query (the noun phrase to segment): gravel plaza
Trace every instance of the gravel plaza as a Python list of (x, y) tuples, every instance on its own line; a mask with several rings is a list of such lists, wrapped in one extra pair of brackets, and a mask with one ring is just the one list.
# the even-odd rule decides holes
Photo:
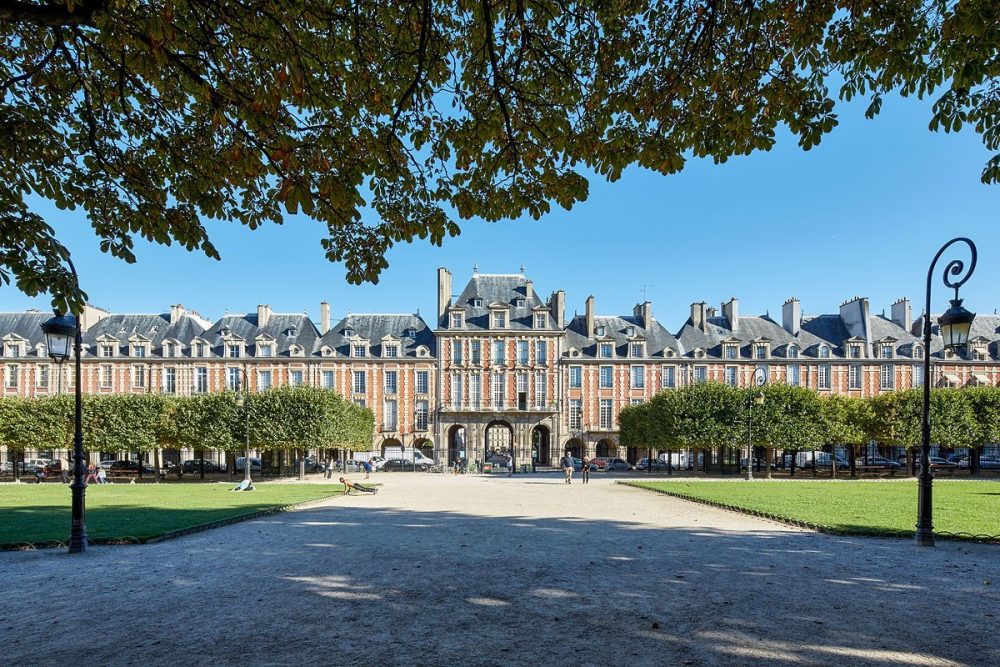
[(730, 664), (999, 665), (1000, 546), (942, 541), (934, 549), (918, 548), (910, 541), (824, 535), (620, 485), (601, 477), (567, 486), (558, 473), (510, 477), (378, 474), (379, 494), (334, 498), (300, 509), (160, 543), (138, 546), (96, 547), (79, 557), (57, 549), (0, 553), (0, 578), (7, 592), (0, 614), (0, 644), (5, 665), (38, 665), (85, 661), (96, 664), (439, 665), (585, 664), (702, 665)]

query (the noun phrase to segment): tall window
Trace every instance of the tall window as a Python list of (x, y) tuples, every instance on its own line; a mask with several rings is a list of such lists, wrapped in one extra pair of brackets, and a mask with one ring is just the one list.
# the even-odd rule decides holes
[(600, 355), (600, 358), (613, 358), (613, 343), (601, 343), (599, 351)]
[(503, 339), (500, 340), (495, 340), (491, 341), (492, 359), (494, 364), (505, 364), (505, 347)]
[(569, 366), (569, 388), (582, 388), (582, 366)]
[(101, 388), (112, 388), (113, 384), (113, 367), (109, 364), (102, 364), (100, 368), (100, 377), (99, 379)]
[(17, 388), (19, 385), (19, 366), (15, 364), (9, 364), (7, 367), (5, 385), (8, 388)]
[(461, 405), (462, 397), (462, 376), (456, 372), (452, 377), (451, 390), (451, 402), (452, 406), (457, 407)]
[(397, 344), (387, 344), (384, 346), (385, 356), (387, 358), (398, 358), (398, 354), (399, 348)]
[(208, 393), (208, 369), (205, 367), (197, 367), (195, 370), (195, 393)]
[(582, 418), (582, 399), (570, 399), (569, 428), (576, 430), (581, 428)]
[(518, 340), (516, 343), (517, 361), (518, 365), (528, 365), (528, 341), (524, 340)]
[(48, 364), (41, 364), (37, 366), (36, 379), (36, 387), (45, 389), (49, 387), (49, 383), (50, 369)]
[(477, 340), (470, 341), (470, 348), (471, 360), (472, 364), (477, 365), (481, 363), (481, 341)]
[(384, 391), (388, 394), (393, 394), (397, 393), (398, 383), (397, 371), (393, 370), (386, 370), (384, 377)]
[(415, 415), (414, 413), (415, 430), (420, 431), (426, 431), (428, 427), (429, 404), (427, 400), (418, 400), (415, 405)]
[(322, 388), (331, 390), (335, 388), (335, 375), (334, 371), (326, 370), (322, 372)]
[(535, 371), (535, 401), (537, 407), (542, 408), (547, 404), (547, 379), (545, 371)]
[(801, 386), (801, 366), (792, 364), (788, 367), (786, 381), (791, 386)]
[(922, 366), (915, 365), (911, 367), (911, 386), (915, 388), (923, 386), (923, 370)]
[(662, 368), (661, 383), (661, 388), (676, 388), (676, 367), (672, 366), (665, 366)]
[(600, 399), (599, 408), (599, 414), (600, 430), (612, 430), (612, 399)]
[(755, 359), (767, 359), (767, 349), (765, 345), (755, 345)]
[(232, 343), (227, 345), (227, 356), (230, 358), (240, 358), (240, 345), (238, 344)]
[(894, 389), (894, 384), (895, 366), (891, 364), (885, 364), (880, 367), (880, 388), (883, 390), (890, 390)]
[(366, 371), (353, 371), (353, 378), (352, 389), (354, 394), (362, 394), (366, 393)]
[(257, 356), (262, 357), (271, 357), (273, 354), (273, 345), (270, 343), (262, 343), (257, 346)]
[(133, 346), (132, 351), (132, 356), (138, 358), (146, 358), (146, 346), (142, 344), (138, 344)]
[(240, 387), (241, 373), (239, 368), (228, 368), (228, 389), (235, 391)]
[(451, 341), (452, 361), (453, 364), (462, 364), (462, 344), (460, 340), (455, 339)]
[(451, 328), (462, 328), (463, 324), (463, 314), (460, 312), (453, 312), (451, 315)]
[(825, 345), (821, 345), (819, 349), (819, 358), (830, 358), (830, 351), (829, 347)]
[(891, 343), (883, 343), (881, 346), (881, 357), (888, 359), (893, 357), (893, 348)]
[(706, 382), (707, 378), (707, 366), (694, 366), (694, 382), (699, 383)]
[(856, 359), (861, 358), (861, 346), (857, 344), (852, 344), (850, 347), (850, 357)]
[(257, 380), (257, 388), (262, 391), (269, 389), (273, 385), (272, 375), (272, 371), (268, 370), (258, 371)]
[(546, 315), (543, 313), (535, 313), (535, 329), (542, 329), (546, 327), (547, 321)]
[(352, 356), (358, 358), (365, 357), (367, 352), (366, 345), (362, 344), (352, 344)]
[(831, 367), (827, 364), (821, 364), (818, 368), (818, 377), (817, 381), (818, 389), (825, 390), (829, 390), (831, 387)]
[(137, 388), (146, 388), (146, 372), (144, 367), (140, 366), (132, 366), (132, 387)]
[(163, 392), (169, 394), (175, 394), (177, 390), (176, 375), (176, 369), (171, 367), (164, 369), (163, 382)]
[(502, 312), (495, 312), (494, 315), (494, 328), (506, 328), (506, 313)]
[(636, 358), (642, 358), (644, 355), (644, 347), (643, 343), (639, 342), (633, 342), (630, 346), (630, 351), (631, 357)]
[(481, 406), (482, 394), (482, 378), (481, 374), (477, 372), (472, 374), (470, 377), (470, 402), (473, 408), (478, 408)]
[(385, 400), (383, 408), (383, 425), (386, 430), (396, 430), (398, 423), (398, 405), (396, 400)]
[(613, 366), (601, 366), (599, 370), (599, 387), (603, 389), (608, 389), (613, 388)]
[(520, 371), (516, 373), (516, 391), (520, 394), (527, 394), (528, 390), (528, 373), (526, 372)]
[(547, 364), (547, 341), (538, 340), (535, 345), (535, 364)]
[(631, 366), (631, 389), (644, 389), (644, 368), (641, 366)]
[(726, 366), (725, 369), (725, 382), (726, 384), (734, 387), (737, 386), (737, 368), (734, 366)]
[(793, 359), (797, 359), (799, 356), (798, 346), (792, 345), (788, 347), (787, 357)]
[(424, 394), (428, 393), (429, 383), (429, 376), (428, 371), (416, 371), (415, 376), (416, 394)]
[(737, 359), (737, 351), (738, 349), (736, 345), (729, 344), (725, 346), (725, 359)]
[(505, 403), (505, 375), (501, 372), (497, 372), (492, 374), (492, 390), (491, 394), (492, 398), (492, 406), (495, 408), (502, 408)]
[(848, 372), (849, 389), (856, 390), (862, 389), (862, 370), (860, 365), (854, 364), (849, 367)]
[(304, 374), (302, 370), (290, 370), (290, 385), (294, 387), (295, 386), (299, 386), (303, 384)]

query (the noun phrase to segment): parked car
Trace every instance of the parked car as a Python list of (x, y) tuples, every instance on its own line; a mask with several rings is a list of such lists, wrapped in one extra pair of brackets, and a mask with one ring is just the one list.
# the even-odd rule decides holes
[[(183, 462), (180, 467), (183, 473), (188, 474), (194, 473), (198, 474), (201, 470), (202, 459), (191, 459)], [(226, 467), (210, 460), (204, 460), (204, 471), (207, 473), (222, 473), (226, 472)]]
[(643, 470), (648, 471), (651, 462), (653, 471), (667, 471), (668, 467), (667, 462), (658, 458), (651, 459), (645, 458), (641, 458), (635, 466), (635, 470)]
[(497, 452), (492, 454), (486, 458), (486, 462), (491, 464), (495, 467), (507, 467), (507, 456), (505, 453)]
[(98, 465), (106, 471), (110, 469), (110, 467), (117, 461), (113, 459), (108, 459), (106, 460), (101, 460)]
[[(250, 467), (251, 473), (256, 472), (260, 472), (262, 469), (262, 465), (260, 459), (251, 456), (250, 461)], [(234, 471), (238, 473), (243, 473), (244, 471), (246, 458), (241, 456), (236, 459), (234, 466)]]
[(380, 469), (387, 472), (400, 471), (414, 471), (425, 472), (429, 469), (429, 465), (420, 462), (414, 463), (413, 461), (402, 459), (389, 459), (384, 462)]
[(597, 470), (601, 470), (602, 471), (607, 469), (608, 462), (610, 461), (610, 457), (596, 457), (591, 459), (592, 466)]
[(605, 470), (610, 471), (625, 471), (632, 470), (633, 466), (623, 459), (619, 458), (612, 458), (608, 460)]
[[(890, 460), (880, 456), (870, 456), (867, 460), (867, 466), (882, 467), (893, 470), (897, 470), (901, 468), (900, 464), (895, 461)], [(865, 460), (863, 458), (858, 460), (858, 464), (865, 464)]]
[[(930, 457), (929, 462), (932, 471), (937, 470), (945, 470), (954, 471), (957, 467), (957, 465), (952, 463), (941, 457)], [(918, 457), (917, 462), (918, 469), (920, 461)]]
[[(133, 474), (138, 473), (140, 466), (139, 462), (128, 460), (116, 460), (109, 466), (108, 470), (109, 474)], [(142, 474), (155, 474), (155, 469), (147, 464), (142, 464)]]
[[(574, 471), (581, 472), (583, 468), (583, 463), (582, 459), (574, 457), (573, 459), (574, 467)], [(589, 468), (591, 472), (599, 470), (596, 464), (591, 460)]]
[(320, 461), (316, 457), (309, 456), (304, 459), (306, 472), (321, 472), (325, 471), (325, 463)]

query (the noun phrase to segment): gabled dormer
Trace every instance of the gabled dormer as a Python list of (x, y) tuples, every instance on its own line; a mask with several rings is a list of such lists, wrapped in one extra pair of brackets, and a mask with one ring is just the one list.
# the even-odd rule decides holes
[(742, 343), (741, 339), (734, 336), (729, 336), (721, 342), (721, 350), (723, 359), (734, 360), (740, 357), (739, 351)]
[(460, 330), (465, 328), (465, 309), (459, 306), (454, 306), (448, 309), (448, 321), (449, 329), (456, 330)]
[(984, 361), (989, 360), (989, 339), (983, 336), (976, 336), (975, 338), (971, 338), (968, 342), (967, 348), (968, 358), (975, 361)]
[(533, 310), (532, 320), (533, 328), (537, 330), (541, 330), (548, 329), (550, 320), (549, 309), (543, 305), (538, 305)]
[(760, 338), (753, 339), (750, 344), (751, 356), (753, 359), (760, 360), (765, 360), (770, 358), (771, 352), (771, 340), (765, 337), (758, 337)]
[(167, 339), (164, 339), (161, 345), (161, 354), (163, 358), (173, 358), (181, 356), (183, 345), (179, 339)]
[(129, 357), (136, 358), (145, 358), (150, 356), (151, 343), (150, 339), (138, 334), (133, 334), (128, 338), (129, 348)]
[(268, 358), (276, 356), (276, 339), (272, 336), (265, 333), (261, 333), (255, 338), (254, 345), (254, 356), (258, 358)]
[(384, 358), (399, 358), (401, 355), (401, 340), (389, 334), (381, 338), (381, 356)]
[(211, 352), (212, 347), (210, 343), (207, 339), (200, 337), (194, 337), (190, 343), (191, 357), (194, 358), (202, 358), (209, 357)]
[(242, 337), (233, 333), (228, 327), (223, 327), (220, 331), (221, 347), (222, 357), (232, 359), (246, 357), (246, 340)]
[(490, 311), (490, 328), (495, 329), (506, 329), (510, 327), (510, 309), (508, 304), (498, 302), (490, 303), (489, 309)]
[(881, 359), (892, 359), (896, 357), (896, 345), (899, 340), (891, 336), (887, 336), (873, 343), (873, 357)]
[(15, 358), (24, 356), (26, 352), (26, 348), (28, 340), (14, 333), (10, 333), (3, 337), (3, 356), (9, 358)]
[(640, 335), (633, 335), (630, 339), (628, 343), (629, 357), (635, 359), (646, 358), (646, 350), (647, 342), (644, 336)]
[(866, 343), (863, 338), (856, 336), (852, 336), (844, 341), (845, 354), (848, 359), (862, 359), (866, 357)]
[(369, 342), (368, 340), (357, 335), (352, 335), (348, 340), (349, 356), (352, 358), (365, 358), (369, 356)]
[(97, 337), (96, 353), (98, 357), (105, 358), (111, 358), (119, 355), (120, 341), (116, 338), (108, 334), (103, 334)]

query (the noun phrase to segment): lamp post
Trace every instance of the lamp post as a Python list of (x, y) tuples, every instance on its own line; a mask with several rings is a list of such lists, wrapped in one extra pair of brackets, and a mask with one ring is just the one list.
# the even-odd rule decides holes
[(935, 546), (932, 519), (932, 478), (929, 461), (930, 443), (930, 388), (931, 382), (930, 363), (931, 325), (930, 321), (932, 277), (936, 264), (946, 250), (956, 243), (967, 244), (971, 254), (968, 270), (962, 275), (966, 265), (960, 259), (951, 260), (946, 266), (942, 278), (945, 286), (955, 290), (955, 297), (950, 301), (951, 306), (938, 320), (944, 347), (953, 350), (966, 346), (975, 314), (963, 308), (958, 289), (973, 275), (977, 261), (977, 248), (971, 240), (965, 237), (957, 237), (943, 245), (934, 257), (928, 270), (926, 287), (923, 336), (924, 358), (920, 464), (921, 468), (918, 477), (918, 515), (916, 527), (916, 541), (919, 546)]
[(249, 433), (250, 416), (249, 407), (243, 393), (248, 390), (248, 374), (245, 368), (242, 371), (242, 377), (241, 382), (237, 385), (236, 402), (236, 406), (244, 410), (244, 429), (245, 445), (243, 490), (253, 490), (251, 475), (250, 440)]
[[(75, 368), (74, 454), (73, 480), (70, 486), (72, 508), (71, 531), (69, 553), (81, 553), (86, 551), (88, 544), (85, 514), (84, 458), (82, 428), (82, 397), (81, 374), (82, 336), (79, 317), (75, 315), (63, 315), (57, 312), (54, 316), (40, 325), (45, 337), (49, 355), (57, 365), (61, 375), (62, 369), (61, 364), (70, 357), (71, 337)], [(78, 275), (71, 260), (66, 257), (75, 285), (79, 291)]]
[(764, 404), (764, 394), (760, 389), (766, 382), (766, 376), (764, 368), (756, 367), (753, 374), (751, 385), (757, 388), (756, 394), (752, 390), (748, 400), (748, 427), (747, 470), (746, 479), (752, 481), (753, 479), (753, 444), (752, 440), (753, 408), (755, 404), (759, 406)]

